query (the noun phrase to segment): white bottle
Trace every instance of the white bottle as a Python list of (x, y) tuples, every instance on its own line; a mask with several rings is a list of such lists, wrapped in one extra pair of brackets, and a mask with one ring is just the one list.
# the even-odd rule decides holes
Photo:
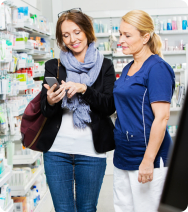
[(123, 65), (123, 69), (128, 63), (127, 62), (127, 59), (124, 59), (123, 62), (122, 67)]
[(123, 68), (122, 64), (121, 59), (118, 59), (117, 64), (117, 69), (121, 69), (120, 70)]
[(178, 17), (177, 22), (177, 30), (182, 30), (182, 21), (181, 17)]

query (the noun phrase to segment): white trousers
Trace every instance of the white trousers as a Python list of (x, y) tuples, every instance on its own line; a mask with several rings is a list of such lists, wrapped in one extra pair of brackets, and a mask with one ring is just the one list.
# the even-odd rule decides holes
[(153, 181), (143, 184), (138, 182), (138, 170), (136, 171), (127, 171), (119, 169), (115, 167), (114, 168), (114, 204), (115, 212), (156, 212), (158, 207), (163, 187), (164, 182), (166, 175), (167, 169), (166, 167), (156, 168), (154, 170)]

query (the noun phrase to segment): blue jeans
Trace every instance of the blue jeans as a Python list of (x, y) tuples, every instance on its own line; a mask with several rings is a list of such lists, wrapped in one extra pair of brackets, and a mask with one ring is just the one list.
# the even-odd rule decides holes
[[(47, 180), (50, 190), (56, 212), (96, 212), (97, 208), (98, 199), (105, 172), (106, 166), (106, 158), (91, 157), (82, 155), (74, 155), (62, 153), (54, 152), (48, 152), (44, 154), (44, 164)], [(74, 182), (75, 184), (75, 190), (74, 187)]]

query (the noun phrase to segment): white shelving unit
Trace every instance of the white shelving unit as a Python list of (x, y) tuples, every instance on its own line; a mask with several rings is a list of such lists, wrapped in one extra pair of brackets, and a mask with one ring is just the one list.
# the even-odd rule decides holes
[(178, 108), (170, 108), (171, 113), (172, 112), (176, 112), (181, 111), (182, 108), (180, 107), (176, 107)]
[(99, 51), (104, 55), (111, 55), (112, 53), (112, 51)]
[(188, 30), (167, 30), (165, 31), (160, 31), (159, 34), (162, 35), (164, 34), (165, 35), (180, 34), (188, 34)]
[(33, 78), (41, 77), (44, 76), (44, 72), (40, 73), (38, 73), (34, 74)]
[(134, 57), (131, 55), (126, 55), (121, 52), (117, 52), (119, 53), (113, 53), (112, 56), (115, 57)]
[(44, 172), (44, 167), (42, 166), (38, 168), (38, 169), (33, 175), (29, 182), (24, 186), (11, 186), (11, 195), (14, 196), (25, 196), (26, 194), (35, 182), (40, 174)]
[(20, 85), (19, 88), (19, 90), (25, 90), (30, 89), (36, 86), (35, 85), (34, 83), (32, 84), (24, 85)]
[(28, 52), (34, 49), (33, 48), (32, 46), (28, 44), (22, 43), (22, 41), (20, 41), (20, 44), (16, 46), (13, 47), (13, 51), (14, 50), (18, 52)]
[(11, 178), (12, 174), (12, 170), (11, 170), (7, 167), (6, 166), (3, 177), (1, 178), (0, 179), (0, 188), (2, 186)]
[(165, 55), (185, 55), (186, 53), (186, 51), (184, 50), (180, 50), (182, 51), (164, 51), (162, 52), (164, 56)]
[[(13, 212), (14, 210), (14, 206), (13, 199), (10, 204), (5, 211), (2, 211), (3, 212)], [(1, 211), (0, 211), (0, 212), (1, 212)]]
[[(41, 47), (39, 50), (35, 49), (30, 42), (25, 43), (24, 41), (18, 41), (12, 49), (13, 51), (20, 52), (24, 52), (28, 54), (28, 55), (32, 55), (34, 60), (46, 60), (51, 59), (51, 52), (41, 51), (45, 49)], [(39, 29), (36, 25), (28, 23), (19, 23), (10, 25), (18, 31), (25, 31), (30, 33), (29, 37), (39, 36), (40, 37), (45, 38), (45, 40), (55, 40), (55, 37), (49, 33)], [(43, 164), (33, 175), (29, 182), (24, 186), (11, 186), (11, 196), (24, 196), (29, 190), (33, 185), (36, 180), (40, 174), (44, 172)], [(39, 152), (35, 152), (35, 154), (31, 155), (13, 155), (13, 165), (29, 164), (33, 163), (43, 154)], [(39, 212), (43, 211), (50, 212), (53, 204), (52, 201), (49, 189), (48, 189), (42, 198), (34, 212)], [(0, 187), (11, 178), (12, 172), (7, 169), (4, 174), (0, 181)], [(15, 135), (11, 135), (7, 133), (8, 134), (1, 137), (7, 136), (7, 139), (12, 141), (19, 141), (21, 138), (21, 133)], [(35, 87), (35, 83), (28, 84), (20, 83), (19, 90), (25, 90), (30, 89)], [(17, 63), (17, 69), (24, 68), (34, 67), (34, 64), (27, 64), (22, 61), (21, 60), (20, 67)], [(19, 116), (25, 111), (26, 104), (13, 114), (15, 116)], [(5, 211), (0, 210), (0, 212), (11, 212), (15, 211), (14, 210), (13, 200), (10, 205), (6, 209)], [(37, 16), (42, 15), (42, 11), (41, 11), (36, 8), (32, 8), (32, 13), (36, 13)], [(32, 5), (24, 1), (23, 5), (21, 2), (16, 6), (23, 6), (28, 4), (28, 8)], [(44, 76), (44, 72), (41, 71), (40, 73), (36, 74), (33, 78)], [(5, 59), (6, 60), (0, 61), (0, 66), (2, 62), (3, 63), (12, 62)], [(5, 98), (0, 98), (3, 100), (7, 99), (4, 94)], [(53, 45), (53, 41), (48, 44)], [(8, 30), (8, 25), (6, 29)], [(48, 207), (45, 209), (43, 208)]]
[(13, 158), (13, 165), (27, 164), (31, 164), (35, 162), (42, 154), (43, 153), (37, 152), (35, 154), (31, 155), (14, 155)]
[(18, 23), (14, 25), (14, 23), (12, 26), (17, 29), (24, 30), (25, 30), (31, 33), (37, 33), (37, 35), (48, 36), (46, 37), (50, 36), (49, 37), (51, 36), (50, 33), (45, 32), (41, 30), (34, 25), (29, 23), (24, 23), (25, 22), (21, 23)]
[(110, 35), (110, 33), (95, 33), (95, 36), (98, 37), (109, 37)]
[[(188, 30), (168, 30), (164, 31), (155, 31), (156, 34), (163, 35), (172, 35), (176, 34), (174, 35), (179, 34), (188, 34)], [(109, 37), (111, 34), (117, 37), (119, 37), (120, 33), (119, 35), (119, 32), (114, 32), (110, 33), (95, 33), (96, 37), (100, 38), (101, 37)]]

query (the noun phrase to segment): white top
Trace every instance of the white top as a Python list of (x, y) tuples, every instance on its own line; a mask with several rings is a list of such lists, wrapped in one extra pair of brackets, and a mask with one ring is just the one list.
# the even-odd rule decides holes
[(64, 108), (64, 112), (62, 118), (62, 122), (58, 133), (52, 146), (49, 151), (52, 152), (60, 152), (70, 154), (78, 154), (88, 156), (104, 158), (106, 157), (106, 153), (102, 153), (102, 154), (96, 152), (94, 146), (93, 141), (91, 128), (89, 125), (84, 129), (75, 128), (73, 122), (73, 112), (70, 111)]

